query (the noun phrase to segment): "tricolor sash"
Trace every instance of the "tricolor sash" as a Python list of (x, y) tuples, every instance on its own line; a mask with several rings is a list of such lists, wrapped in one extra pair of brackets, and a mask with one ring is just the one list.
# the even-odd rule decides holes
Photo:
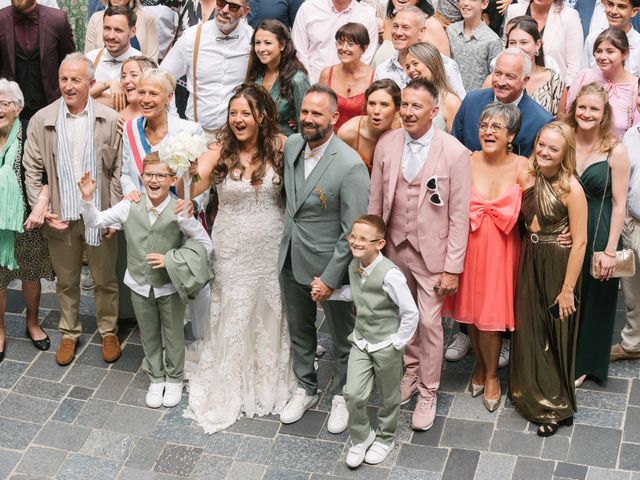
[(126, 122), (125, 130), (131, 149), (132, 154), (140, 175), (142, 174), (144, 158), (153, 150), (147, 141), (144, 132), (144, 118), (140, 116)]

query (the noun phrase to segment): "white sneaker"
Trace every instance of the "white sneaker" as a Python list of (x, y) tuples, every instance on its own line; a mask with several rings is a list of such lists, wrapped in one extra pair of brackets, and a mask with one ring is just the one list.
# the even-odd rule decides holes
[(364, 442), (357, 444), (351, 446), (348, 451), (346, 458), (346, 462), (347, 466), (351, 468), (355, 468), (362, 464), (365, 459), (365, 454), (370, 445), (373, 443), (376, 437), (375, 432), (371, 430), (367, 438)]
[(450, 362), (454, 362), (462, 360), (468, 353), (471, 348), (471, 344), (469, 336), (462, 333), (459, 333), (454, 335), (451, 342), (447, 348), (445, 354), (445, 359)]
[(498, 365), (498, 368), (502, 368), (506, 367), (509, 363), (510, 353), (510, 339), (504, 339), (503, 337), (502, 341)]
[(338, 434), (347, 429), (349, 416), (344, 397), (339, 395), (334, 395), (332, 402), (332, 406), (327, 425), (328, 431), (333, 434)]
[(285, 424), (293, 423), (299, 420), (303, 416), (304, 412), (317, 404), (318, 400), (318, 395), (307, 395), (305, 390), (302, 388), (297, 388), (292, 397), (280, 413), (280, 421)]
[(150, 383), (146, 397), (146, 403), (148, 407), (153, 408), (159, 408), (163, 403), (163, 392), (165, 388), (165, 383), (161, 382), (162, 383)]
[(394, 442), (392, 441), (388, 446), (380, 442), (374, 442), (368, 450), (365, 457), (364, 461), (368, 464), (374, 465), (382, 463), (387, 457), (389, 453), (394, 447)]
[(183, 389), (183, 383), (171, 383), (167, 382), (165, 385), (165, 390), (162, 405), (168, 408), (172, 407), (180, 403), (181, 398)]

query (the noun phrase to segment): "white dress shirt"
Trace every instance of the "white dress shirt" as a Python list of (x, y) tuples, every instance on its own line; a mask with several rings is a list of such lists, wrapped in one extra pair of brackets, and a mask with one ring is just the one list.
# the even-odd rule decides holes
[[(374, 352), (391, 345), (398, 350), (404, 348), (410, 341), (417, 327), (419, 319), (419, 312), (407, 284), (406, 279), (398, 267), (389, 269), (383, 280), (382, 288), (399, 308), (400, 323), (396, 333), (379, 342), (369, 343), (354, 329), (353, 336), (356, 346), (363, 351)], [(350, 285), (346, 285), (332, 292), (330, 300), (353, 301)], [(384, 257), (380, 252), (375, 260), (368, 266), (363, 268), (365, 273), (360, 280), (363, 285), (368, 276)]]
[(630, 163), (631, 171), (628, 188), (628, 197), (627, 201), (629, 212), (636, 220), (640, 221), (640, 160), (637, 153), (640, 151), (640, 123), (627, 130), (623, 138), (622, 143), (626, 147)]
[[(69, 151), (73, 171), (76, 181), (80, 179), (84, 172), (84, 163), (86, 143), (86, 133), (88, 110), (88, 103), (82, 111), (75, 115), (70, 113), (64, 101), (62, 104), (64, 109), (67, 126), (67, 130)], [(80, 196), (79, 190), (78, 195)]]
[(328, 140), (322, 144), (312, 149), (307, 142), (303, 153), (304, 161), (304, 175), (306, 180), (310, 174), (320, 161), (330, 142), (333, 137), (333, 132)]
[(417, 139), (412, 138), (408, 133), (405, 133), (405, 139), (402, 158), (402, 171), (404, 172), (407, 165), (408, 158), (413, 155), (413, 154), (409, 145), (411, 142), (416, 143), (420, 143), (422, 146), (419, 152), (418, 161), (419, 162), (418, 171), (419, 172), (427, 158), (430, 150), (430, 146), (434, 135), (434, 127), (432, 126), (425, 134)]
[[(635, 76), (640, 76), (640, 33), (632, 27), (626, 34), (629, 42), (629, 55), (625, 63), (625, 69), (627, 70)], [(582, 69), (597, 67), (593, 53), (592, 54), (594, 45), (596, 39), (601, 32), (599, 31), (595, 31), (590, 33), (585, 42), (583, 53), (583, 58)]]
[[(131, 56), (141, 55), (140, 51), (130, 46), (126, 52), (117, 57), (113, 57), (105, 47), (104, 49), (97, 66), (95, 69), (95, 79), (100, 82), (102, 81), (119, 80), (121, 77), (121, 71), (122, 63)], [(89, 51), (86, 55), (92, 63), (95, 61), (97, 55), (102, 49), (102, 47)]]
[(378, 45), (378, 23), (373, 10), (360, 4), (355, 0), (345, 9), (339, 12), (335, 8), (331, 0), (307, 0), (299, 8), (291, 31), (293, 43), (297, 51), (298, 57), (308, 71), (310, 83), (317, 83), (323, 68), (339, 63), (336, 46), (335, 34), (338, 29), (347, 23), (354, 22), (365, 26), (369, 34), (370, 44), (361, 59), (365, 63), (370, 64), (372, 60)]
[[(221, 32), (214, 21), (208, 21), (203, 24), (196, 69), (197, 85), (197, 103), (198, 122), (208, 131), (222, 127), (226, 121), (228, 102), (235, 87), (243, 82), (246, 75), (249, 55), (251, 47), (250, 43), (253, 30), (247, 23), (241, 22), (228, 36)], [(187, 88), (190, 94), (187, 105), (186, 115), (189, 120), (194, 120), (193, 97), (193, 57), (197, 26), (193, 26), (184, 31), (162, 62), (161, 67), (169, 71), (177, 78), (187, 75)]]
[[(85, 225), (96, 228), (105, 228), (117, 223), (124, 224), (129, 215), (131, 202), (125, 199), (108, 209), (101, 212), (97, 210), (93, 203), (82, 200), (81, 205), (82, 214)], [(178, 215), (177, 226), (186, 238), (192, 238), (203, 245), (209, 257), (213, 250), (212, 243), (202, 225), (192, 216), (185, 217)], [(148, 282), (140, 283), (136, 282), (127, 269), (124, 278), (124, 283), (135, 292), (144, 297), (149, 297), (152, 287), (155, 299), (169, 295), (177, 291), (171, 282), (159, 287), (153, 287)], [(149, 223), (153, 226), (169, 203), (172, 197), (168, 196), (158, 207), (153, 208), (148, 198), (144, 196), (149, 212)]]

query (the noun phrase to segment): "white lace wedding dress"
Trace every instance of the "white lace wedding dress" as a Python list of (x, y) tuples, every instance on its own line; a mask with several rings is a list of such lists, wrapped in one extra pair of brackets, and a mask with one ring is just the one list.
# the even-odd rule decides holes
[(209, 434), (229, 427), (243, 414), (248, 417), (279, 413), (286, 403), (295, 384), (291, 366), (289, 339), (283, 308), (278, 277), (278, 253), (283, 227), (281, 192), (282, 184), (273, 184), (275, 173), (269, 169), (260, 188), (254, 188), (249, 181), (228, 179), (217, 186), (219, 208), (212, 234), (214, 249), (213, 267), (215, 276), (212, 284), (210, 324), (203, 340), (190, 346), (187, 353), (186, 375), (189, 380), (189, 406), (184, 416), (196, 420)]

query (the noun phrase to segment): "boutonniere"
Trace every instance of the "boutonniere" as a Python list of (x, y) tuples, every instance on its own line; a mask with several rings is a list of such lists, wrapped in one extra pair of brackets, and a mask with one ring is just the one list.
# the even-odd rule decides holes
[(323, 191), (322, 191), (321, 187), (317, 186), (315, 189), (315, 191), (318, 195), (322, 210), (326, 210), (327, 208), (326, 198)]

